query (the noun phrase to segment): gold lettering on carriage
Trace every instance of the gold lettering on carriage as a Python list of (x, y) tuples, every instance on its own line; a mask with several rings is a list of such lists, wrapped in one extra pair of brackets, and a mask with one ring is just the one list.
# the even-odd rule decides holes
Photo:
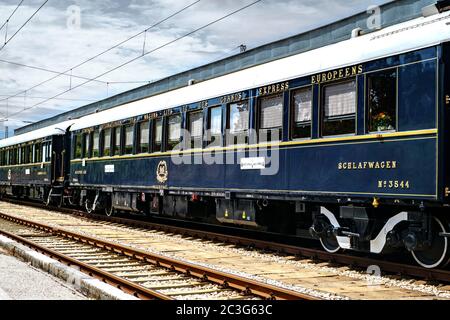
[(258, 94), (259, 96), (263, 96), (280, 93), (284, 92), (289, 90), (289, 82), (282, 82), (284, 83), (280, 83), (272, 85), (262, 87), (258, 89)]
[(222, 104), (226, 104), (231, 103), (242, 101), (244, 98), (244, 94), (242, 93), (235, 93), (237, 94), (233, 94), (221, 97), (220, 99), (220, 103)]
[(397, 169), (398, 167), (398, 162), (396, 161), (367, 161), (365, 162), (342, 162), (338, 163), (338, 170), (390, 170)]
[(363, 73), (363, 65), (359, 65), (355, 66), (349, 67), (339, 69), (337, 70), (326, 72), (318, 74), (312, 76), (312, 84), (319, 84), (333, 81), (338, 80), (349, 78)]

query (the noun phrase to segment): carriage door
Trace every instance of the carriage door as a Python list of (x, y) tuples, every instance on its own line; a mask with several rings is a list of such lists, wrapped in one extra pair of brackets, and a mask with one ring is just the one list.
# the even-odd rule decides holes
[(439, 114), (444, 116), (445, 121), (443, 122), (444, 128), (439, 130), (444, 133), (444, 137), (443, 148), (442, 148), (444, 156), (442, 167), (444, 172), (444, 198), (448, 204), (450, 201), (450, 42), (448, 42), (443, 44), (442, 49), (442, 60), (440, 66), (440, 90), (441, 92), (439, 96), (443, 106), (443, 112)]
[(63, 142), (64, 136), (53, 136), (52, 143), (49, 150), (51, 155), (51, 177), (53, 184), (59, 184), (64, 182), (64, 175), (63, 170), (65, 158), (63, 152)]

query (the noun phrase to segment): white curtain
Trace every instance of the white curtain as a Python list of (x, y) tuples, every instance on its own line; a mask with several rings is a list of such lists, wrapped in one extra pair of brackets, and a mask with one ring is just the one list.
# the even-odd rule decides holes
[(194, 112), (189, 115), (190, 124), (190, 128), (191, 132), (190, 133), (192, 138), (197, 138), (202, 137), (203, 131), (203, 113), (201, 112)]
[(141, 145), (145, 145), (149, 143), (149, 122), (144, 122), (140, 124), (140, 143)]
[(120, 147), (120, 130), (121, 130), (120, 128), (116, 128), (115, 131), (115, 142), (114, 142), (116, 147)]
[(306, 89), (298, 91), (294, 94), (295, 116), (295, 123), (307, 122), (312, 120), (312, 89)]
[(111, 139), (111, 129), (108, 129), (104, 131), (104, 148), (106, 149), (110, 149)]
[(178, 116), (171, 117), (169, 120), (169, 141), (179, 141), (181, 136), (181, 116), (177, 115)]
[(262, 98), (261, 103), (261, 120), (260, 124), (262, 129), (268, 129), (282, 127), (283, 123), (283, 95), (279, 95), (275, 96), (266, 98)]
[(133, 144), (133, 134), (134, 136), (133, 128), (131, 125), (130, 127), (126, 127), (126, 136), (125, 145), (128, 146), (132, 146)]
[(99, 151), (97, 150), (99, 150), (99, 132), (97, 131), (95, 131), (93, 137), (93, 150)]
[(159, 144), (162, 142), (162, 120), (158, 120), (156, 123), (155, 134), (155, 141), (158, 145)]
[(355, 114), (356, 110), (356, 81), (347, 82), (339, 84), (325, 87), (325, 117), (335, 117), (347, 115)]

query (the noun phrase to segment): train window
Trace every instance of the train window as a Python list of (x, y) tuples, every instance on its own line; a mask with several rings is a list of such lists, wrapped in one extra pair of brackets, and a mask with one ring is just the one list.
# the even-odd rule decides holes
[(150, 131), (149, 132), (150, 126), (149, 120), (144, 122), (139, 123), (139, 140), (138, 153), (142, 153), (141, 154), (150, 152), (149, 151)]
[(262, 142), (281, 141), (282, 137), (283, 117), (283, 106), (284, 94), (280, 94), (274, 96), (264, 97), (259, 100), (259, 140)]
[(24, 152), (23, 158), (22, 159), (22, 163), (24, 164), (28, 164), (29, 162), (29, 146), (27, 145), (25, 146), (22, 147), (22, 148)]
[(227, 145), (246, 144), (248, 141), (249, 119), (249, 107), (248, 102), (242, 102), (228, 105), (228, 110), (227, 129), (229, 130), (229, 134), (227, 137)]
[(90, 135), (91, 134), (87, 133), (83, 135), (83, 142), (84, 140), (83, 149), (83, 158), (90, 158), (90, 147), (91, 143), (90, 139)]
[(47, 162), (51, 161), (51, 146), (50, 142), (46, 142), (44, 143), (43, 144), (43, 162)]
[(367, 90), (368, 112), (369, 132), (374, 132), (394, 130), (396, 129), (397, 84), (397, 69), (393, 70), (387, 70), (370, 74), (367, 75)]
[(336, 84), (328, 85), (323, 88), (324, 95), (323, 110), (322, 135), (325, 136), (330, 136), (350, 134), (355, 134), (356, 128), (356, 80), (349, 81), (343, 82)]
[(163, 119), (157, 119), (156, 121), (155, 119), (153, 130), (153, 152), (161, 152), (162, 150), (163, 127)]
[(23, 161), (24, 164), (28, 164), (29, 162), (29, 146), (27, 145), (23, 147), (25, 152), (24, 156)]
[(213, 147), (217, 147), (221, 146), (221, 140), (223, 123), (222, 118), (222, 108), (220, 107), (213, 107), (215, 108), (210, 108), (208, 113), (209, 117), (208, 116), (209, 119), (207, 129), (208, 127), (207, 134), (207, 138), (208, 146)]
[(125, 126), (125, 144), (124, 142), (125, 150), (125, 154), (129, 155), (133, 154), (134, 135), (134, 125), (127, 125), (129, 126)]
[(27, 164), (27, 145), (26, 147), (25, 145), (21, 147), (21, 164)]
[(45, 162), (49, 162), (51, 161), (52, 151), (52, 146), (51, 142), (46, 142), (45, 145), (45, 149), (46, 151), (44, 155), (45, 157)]
[(116, 127), (115, 129), (114, 127), (114, 134), (113, 151), (113, 155), (116, 156), (120, 155), (121, 151), (121, 129), (120, 127)]
[(24, 146), (20, 147), (20, 157), (19, 164), (25, 164), (26, 162), (26, 148), (27, 147)]
[(181, 125), (182, 119), (181, 115), (175, 115), (168, 118), (168, 128), (167, 151), (169, 151), (173, 150), (178, 146), (179, 146), (181, 139)]
[(42, 160), (42, 162), (46, 162), (47, 146), (45, 142), (43, 145)]
[(41, 149), (42, 147), (40, 143), (36, 143), (34, 152), (35, 152), (34, 158), (34, 162), (37, 163), (41, 162), (42, 160), (42, 153)]
[(28, 148), (28, 155), (29, 153), (28, 159), (28, 163), (34, 163), (34, 145), (32, 144), (28, 146), (29, 150)]
[(10, 149), (9, 152), (9, 162), (8, 160), (9, 165), (14, 165), (14, 155), (15, 151), (14, 149)]
[(190, 142), (189, 148), (202, 148), (203, 136), (203, 111), (195, 111), (197, 112), (193, 112), (189, 113), (188, 117), (189, 125), (188, 129), (190, 134)]
[(300, 139), (311, 138), (312, 122), (312, 92), (311, 88), (305, 88), (294, 91), (291, 98), (291, 120), (292, 118), (291, 125), (292, 130), (291, 135), (291, 139)]
[[(74, 136), (74, 159), (81, 159), (82, 157), (82, 136), (81, 134), (77, 134), (75, 135)], [(41, 144), (39, 150), (42, 151), (42, 149)], [(40, 159), (41, 159), (41, 157), (37, 158)], [(42, 156), (42, 153), (41, 154)]]
[(102, 134), (102, 143), (103, 149), (102, 156), (107, 157), (111, 156), (111, 129), (105, 129)]
[(96, 158), (100, 156), (100, 139), (99, 130), (95, 130), (92, 136), (92, 146), (93, 144), (92, 151), (92, 157)]

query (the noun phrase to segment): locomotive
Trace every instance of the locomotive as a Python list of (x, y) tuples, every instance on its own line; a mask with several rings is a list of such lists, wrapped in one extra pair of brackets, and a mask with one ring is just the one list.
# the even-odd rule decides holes
[(329, 252), (344, 250), (385, 254), (391, 252), (410, 252), (414, 260), (425, 268), (442, 268), (449, 262), (450, 212), (450, 52), (450, 13), (443, 11), (427, 17), (422, 17), (333, 44), (179, 88), (0, 141), (0, 192), (4, 195), (36, 199), (61, 206), (82, 206), (88, 212), (104, 212), (108, 217), (118, 212), (162, 216), (238, 226), (315, 239)]

